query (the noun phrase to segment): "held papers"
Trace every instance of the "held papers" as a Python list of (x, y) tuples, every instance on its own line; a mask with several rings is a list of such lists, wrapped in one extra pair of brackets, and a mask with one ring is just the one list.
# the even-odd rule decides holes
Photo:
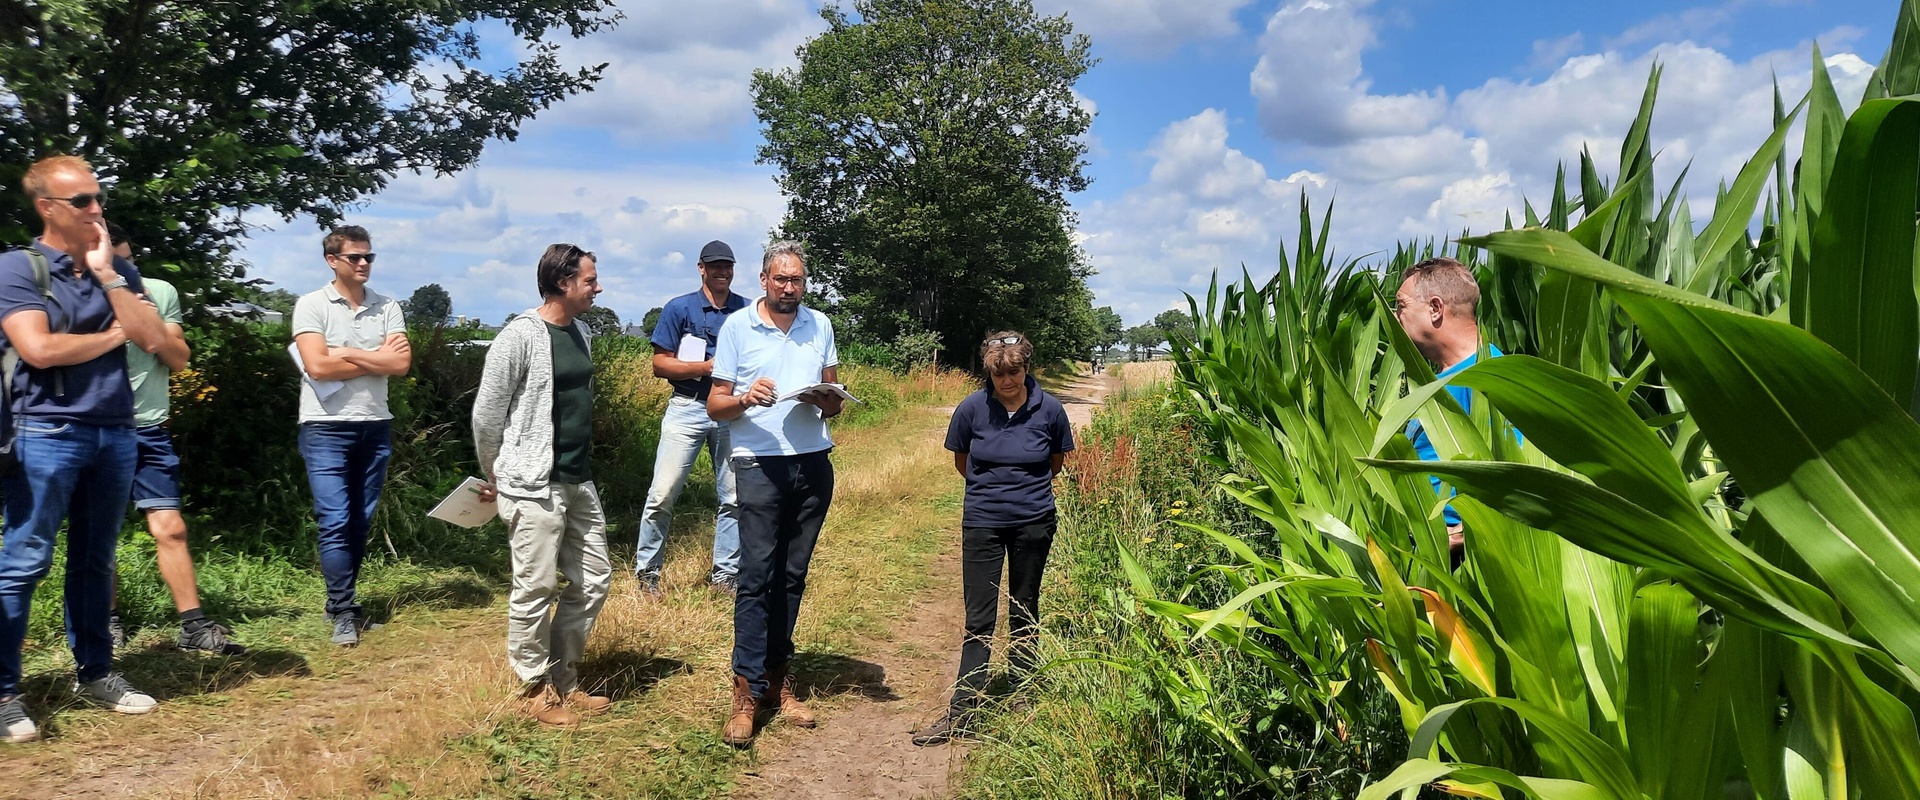
[(318, 400), (323, 402), (346, 386), (345, 382), (336, 380), (321, 380), (313, 378), (307, 371), (296, 342), (288, 345), (288, 351), (302, 377), (313, 389)]
[(680, 340), (676, 354), (677, 359), (684, 362), (697, 363), (706, 361), (706, 341), (700, 337), (691, 335), (684, 335)]
[(864, 405), (864, 401), (862, 401), (848, 392), (843, 384), (832, 383), (819, 383), (802, 389), (786, 393), (778, 397), (776, 402), (784, 402), (795, 399), (805, 395), (821, 392), (836, 394), (845, 400)]
[(480, 490), (485, 484), (482, 480), (469, 477), (427, 515), (468, 529), (478, 527), (497, 516), (496, 504), (480, 500)]

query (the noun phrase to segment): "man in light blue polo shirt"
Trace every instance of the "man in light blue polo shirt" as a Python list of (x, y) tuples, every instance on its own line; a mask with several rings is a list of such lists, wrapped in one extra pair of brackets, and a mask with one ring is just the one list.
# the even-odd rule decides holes
[[(748, 299), (730, 291), (736, 259), (729, 245), (719, 240), (709, 242), (701, 251), (698, 267), (702, 288), (667, 301), (651, 333), (653, 375), (670, 380), (674, 391), (661, 422), (652, 483), (644, 506), (635, 557), (635, 572), (643, 592), (650, 595), (660, 594), (665, 540), (670, 527), (673, 507), (704, 445), (713, 464), (718, 507), (715, 522), (710, 583), (717, 590), (731, 594), (737, 585), (739, 538), (728, 426), (707, 416), (705, 406), (712, 382), (711, 374), (719, 330), (730, 315), (746, 306)], [(685, 336), (703, 341), (703, 361), (685, 361), (677, 356)]]
[(753, 741), (755, 714), (763, 701), (796, 726), (813, 727), (814, 716), (793, 692), (789, 666), (794, 653), (792, 637), (814, 547), (831, 502), (835, 474), (829, 456), (832, 446), (825, 420), (841, 412), (842, 398), (826, 391), (780, 399), (819, 383), (836, 383), (838, 359), (831, 322), (822, 312), (800, 305), (806, 289), (805, 255), (798, 241), (776, 241), (764, 250), (761, 278), (765, 296), (727, 319), (716, 342), (707, 411), (713, 419), (729, 423), (739, 518), (740, 560), (734, 617), (733, 704), (722, 738), (742, 748)]

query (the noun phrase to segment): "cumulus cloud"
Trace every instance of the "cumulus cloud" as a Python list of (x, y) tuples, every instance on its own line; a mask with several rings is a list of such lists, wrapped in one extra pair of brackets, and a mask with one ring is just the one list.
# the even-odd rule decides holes
[(628, 4), (623, 10), (627, 17), (615, 28), (589, 37), (565, 51), (576, 65), (609, 64), (594, 92), (566, 101), (542, 118), (542, 125), (607, 129), (626, 139), (679, 141), (727, 138), (753, 119), (750, 91), (751, 74), (755, 68), (778, 69), (795, 64), (795, 49), (808, 38), (826, 28), (807, 0), (710, 0), (692, 4), (664, 3)]
[(1047, 15), (1066, 14), (1077, 32), (1086, 34), (1102, 47), (1111, 47), (1127, 52), (1153, 56), (1167, 54), (1187, 43), (1230, 36), (1239, 31), (1234, 15), (1252, 0), (1037, 0), (1037, 11)]
[[(1229, 118), (1215, 110), (1169, 124), (1147, 154), (1154, 161), (1149, 179), (1112, 202), (1092, 204), (1082, 215), (1087, 250), (1103, 273), (1093, 280), (1097, 295), (1133, 322), (1149, 317), (1182, 291), (1198, 292), (1215, 269), (1231, 275), (1245, 263), (1257, 276), (1272, 274), (1280, 235), (1295, 236), (1298, 191), (1309, 188), (1317, 210), (1336, 197), (1332, 240), (1353, 255), (1391, 251), (1397, 242), (1499, 228), (1508, 214), (1520, 217), (1523, 197), (1545, 202), (1557, 164), (1573, 167), (1583, 147), (1610, 173), (1654, 64), (1665, 70), (1653, 125), (1658, 174), (1669, 181), (1691, 163), (1686, 191), (1700, 221), (1710, 213), (1715, 183), (1736, 173), (1771, 130), (1774, 79), (1790, 102), (1807, 91), (1810, 42), (1741, 60), (1693, 40), (1667, 41), (1637, 50), (1616, 48), (1581, 53), (1584, 37), (1573, 36), (1536, 45), (1535, 57), (1557, 59), (1545, 78), (1522, 80), (1498, 77), (1453, 93), (1443, 87), (1403, 94), (1373, 93), (1361, 56), (1376, 40), (1370, 0), (1293, 0), (1273, 14), (1262, 41), (1264, 54), (1250, 76), (1259, 130), (1281, 145), (1290, 165), (1305, 167), (1281, 182), (1270, 178), (1267, 166), (1228, 142)], [(1839, 28), (1821, 37), (1837, 90), (1849, 106), (1857, 100), (1872, 67), (1853, 53), (1834, 51), (1859, 33)], [(1709, 26), (1711, 15), (1694, 15), (1688, 25)], [(1788, 157), (1797, 157), (1798, 137), (1792, 137)]]
[[(757, 169), (620, 167), (598, 170), (481, 166), (452, 178), (404, 177), (377, 203), (346, 220), (369, 229), (380, 257), (372, 283), (377, 290), (405, 299), (417, 286), (438, 282), (452, 294), (456, 314), (475, 316), (492, 323), (538, 302), (532, 267), (548, 244), (570, 241), (595, 252), (604, 289), (600, 303), (633, 320), (669, 298), (698, 288), (692, 255), (711, 239), (727, 240), (743, 264), (756, 264), (767, 233), (779, 220), (783, 202), (766, 173)], [(321, 233), (305, 219), (259, 231), (245, 246), (254, 276), (298, 293), (314, 290), (332, 277), (318, 253)], [(735, 288), (757, 295), (749, 269)]]

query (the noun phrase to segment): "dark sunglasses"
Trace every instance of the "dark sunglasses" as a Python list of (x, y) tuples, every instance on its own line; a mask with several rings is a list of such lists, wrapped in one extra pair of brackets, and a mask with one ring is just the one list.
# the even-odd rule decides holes
[(1008, 336), (1006, 337), (994, 338), (985, 340), (984, 344), (991, 345), (997, 344), (1010, 346), (1020, 344), (1021, 338), (1017, 336)]
[(78, 194), (70, 197), (49, 197), (44, 199), (67, 202), (74, 208), (78, 210), (84, 210), (97, 204), (104, 209), (107, 199), (106, 192)]
[(337, 254), (334, 256), (355, 265), (363, 264), (372, 265), (377, 255), (373, 253), (359, 254)]

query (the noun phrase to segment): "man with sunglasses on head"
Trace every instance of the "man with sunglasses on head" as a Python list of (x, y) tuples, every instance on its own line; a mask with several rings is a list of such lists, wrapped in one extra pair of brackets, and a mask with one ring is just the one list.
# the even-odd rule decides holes
[(29, 167), (21, 183), (43, 224), (43, 234), (28, 248), (0, 254), (0, 329), (6, 349), (9, 425), (0, 435), (11, 440), (14, 463), (0, 484), (4, 500), (4, 541), (0, 543), (0, 742), (26, 742), (39, 736), (19, 696), (23, 648), (33, 591), (50, 570), (57, 532), (67, 523), (65, 608), (76, 667), (74, 691), (82, 700), (122, 713), (149, 713), (157, 703), (113, 671), (110, 626), (115, 552), (133, 480), (136, 457), (135, 409), (124, 346), (130, 342), (151, 354), (166, 345), (167, 331), (154, 307), (141, 298), (141, 280), (133, 264), (115, 257), (103, 218), (105, 197), (88, 163), (74, 156), (53, 156)]
[(334, 277), (327, 285), (300, 298), (294, 310), (292, 331), (302, 369), (298, 445), (306, 466), (319, 528), (318, 551), (328, 595), (325, 610), (332, 629), (331, 641), (339, 646), (356, 647), (367, 620), (354, 595), (373, 518), (384, 485), (391, 449), (387, 378), (406, 375), (411, 365), (411, 353), (400, 303), (367, 287), (374, 259), (368, 232), (357, 225), (334, 228), (323, 240), (323, 255)]

